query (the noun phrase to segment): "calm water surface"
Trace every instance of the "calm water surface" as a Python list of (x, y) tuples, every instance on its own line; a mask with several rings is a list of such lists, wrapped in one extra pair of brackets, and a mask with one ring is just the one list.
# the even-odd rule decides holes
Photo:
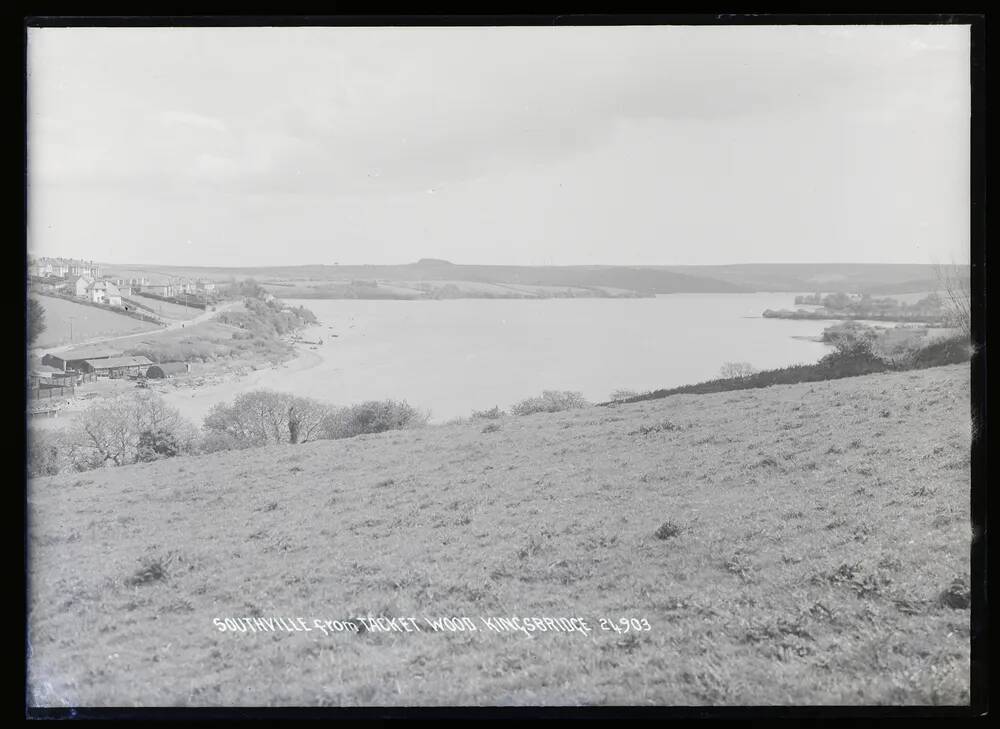
[(800, 338), (817, 336), (830, 322), (762, 319), (763, 309), (791, 308), (795, 293), (765, 294), (676, 294), (647, 299), (456, 300), (416, 301), (311, 300), (299, 302), (315, 312), (322, 324), (308, 336), (323, 338), (324, 344), (309, 353), (314, 364), (304, 367), (255, 372), (253, 383), (202, 390), (196, 397), (181, 395), (185, 412), (198, 420), (215, 401), (227, 400), (250, 384), (315, 397), (338, 405), (369, 399), (395, 398), (431, 411), (433, 421), (442, 421), (498, 405), (502, 408), (547, 389), (576, 390), (592, 401), (604, 400), (617, 388), (646, 390), (697, 382), (714, 377), (725, 361), (746, 361), (761, 369), (817, 361), (829, 348)]

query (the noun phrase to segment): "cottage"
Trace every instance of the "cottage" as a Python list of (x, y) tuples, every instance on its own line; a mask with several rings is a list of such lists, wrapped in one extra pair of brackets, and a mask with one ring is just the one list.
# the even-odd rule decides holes
[(74, 280), (72, 284), (74, 295), (80, 298), (90, 298), (89, 289), (94, 284), (94, 280), (88, 276), (80, 276)]
[(185, 374), (190, 371), (190, 364), (182, 362), (169, 362), (151, 365), (146, 372), (146, 377), (155, 379), (164, 378), (176, 375)]
[(133, 375), (143, 375), (152, 363), (149, 359), (143, 356), (124, 356), (84, 360), (82, 372), (93, 373), (99, 376), (107, 376), (111, 378), (118, 378)]
[(105, 302), (106, 287), (103, 282), (94, 282), (88, 287), (87, 292), (88, 297), (91, 302), (100, 304)]

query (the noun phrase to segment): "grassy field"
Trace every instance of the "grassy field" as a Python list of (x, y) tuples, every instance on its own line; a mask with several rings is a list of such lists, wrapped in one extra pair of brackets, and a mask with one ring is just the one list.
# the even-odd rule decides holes
[(45, 330), (38, 339), (35, 346), (44, 348), (106, 336), (107, 337), (145, 332), (158, 329), (158, 325), (136, 319), (92, 306), (72, 302), (67, 300), (49, 296), (39, 295), (35, 297), (42, 305), (45, 311)]
[(188, 307), (143, 296), (139, 294), (133, 294), (132, 299), (143, 305), (148, 307), (154, 312), (162, 317), (169, 319), (186, 321), (194, 318), (204, 313), (204, 309), (199, 309), (192, 307)]
[[(709, 395), (686, 395), (623, 406), (452, 424), (350, 439), (215, 454), (36, 480), (29, 484), (29, 685), (34, 705), (568, 705), (965, 704), (969, 700), (970, 387), (968, 366), (949, 367)], [(368, 615), (417, 618), (421, 632), (219, 632), (212, 619), (256, 616), (332, 620)], [(592, 634), (544, 632), (435, 632), (422, 620), (443, 617), (584, 617)], [(650, 630), (601, 631), (601, 618), (647, 620)]]

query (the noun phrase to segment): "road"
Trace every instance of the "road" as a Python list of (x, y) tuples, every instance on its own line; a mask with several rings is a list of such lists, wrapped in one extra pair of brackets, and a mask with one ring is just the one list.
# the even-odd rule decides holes
[(216, 306), (214, 311), (208, 310), (191, 319), (185, 320), (175, 320), (171, 321), (163, 327), (138, 334), (134, 333), (109, 337), (99, 337), (49, 348), (45, 348), (45, 353), (54, 354), (86, 346), (111, 343), (117, 341), (158, 335), (207, 321), (218, 314), (231, 309), (239, 305), (241, 301), (230, 301)]

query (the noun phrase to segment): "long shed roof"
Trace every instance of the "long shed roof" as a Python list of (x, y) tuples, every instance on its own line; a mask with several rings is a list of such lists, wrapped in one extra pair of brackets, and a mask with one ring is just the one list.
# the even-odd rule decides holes
[(153, 364), (151, 360), (144, 356), (127, 356), (123, 357), (115, 357), (100, 359), (85, 360), (88, 365), (96, 369), (106, 369), (133, 366), (147, 366)]

